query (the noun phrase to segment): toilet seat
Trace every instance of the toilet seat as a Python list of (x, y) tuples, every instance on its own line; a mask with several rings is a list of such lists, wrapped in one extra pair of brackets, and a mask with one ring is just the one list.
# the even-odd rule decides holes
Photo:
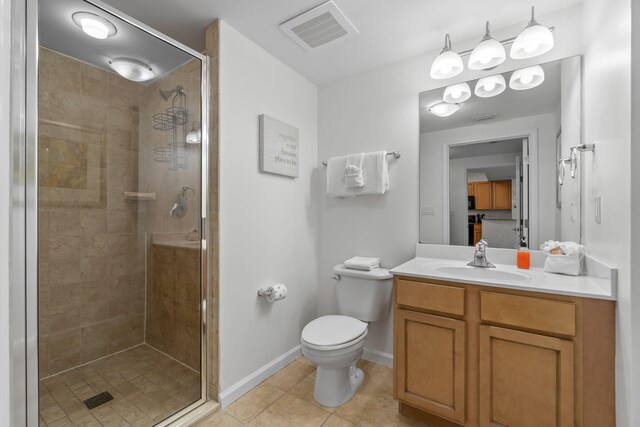
[(316, 350), (334, 350), (344, 348), (355, 344), (365, 338), (367, 334), (367, 323), (361, 321), (352, 317), (339, 315), (327, 315), (316, 319), (307, 324), (302, 332), (301, 338), (305, 345)]

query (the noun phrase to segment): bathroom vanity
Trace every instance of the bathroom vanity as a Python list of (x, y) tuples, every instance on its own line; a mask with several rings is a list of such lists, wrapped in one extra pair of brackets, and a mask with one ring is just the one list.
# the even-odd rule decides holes
[(487, 257), (497, 269), (469, 268), (465, 263), (474, 256), (471, 248), (434, 245), (418, 245), (416, 258), (392, 270), (394, 278), (394, 397), (399, 401), (401, 414), (426, 421), (435, 426), (599, 426), (615, 426), (615, 270), (590, 259), (587, 263), (589, 276), (572, 277), (543, 273), (544, 254), (532, 252), (532, 270), (519, 270), (513, 266), (514, 251), (502, 249), (487, 250)]

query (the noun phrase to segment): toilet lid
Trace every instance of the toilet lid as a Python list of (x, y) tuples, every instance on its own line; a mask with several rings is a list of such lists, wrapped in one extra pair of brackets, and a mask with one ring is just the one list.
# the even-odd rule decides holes
[(363, 335), (367, 329), (367, 323), (361, 321), (352, 317), (339, 315), (328, 315), (316, 319), (307, 324), (302, 332), (302, 340), (310, 344), (318, 346), (333, 346), (343, 344), (354, 340)]

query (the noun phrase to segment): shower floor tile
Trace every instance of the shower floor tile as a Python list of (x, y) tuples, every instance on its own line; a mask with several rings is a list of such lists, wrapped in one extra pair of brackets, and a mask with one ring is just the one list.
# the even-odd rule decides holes
[[(106, 426), (110, 427), (129, 426), (150, 427), (200, 398), (200, 375), (191, 369), (147, 345), (144, 344), (40, 381), (40, 426), (53, 427), (80, 426)], [(83, 401), (105, 391), (109, 392), (114, 399), (91, 410), (87, 409)]]

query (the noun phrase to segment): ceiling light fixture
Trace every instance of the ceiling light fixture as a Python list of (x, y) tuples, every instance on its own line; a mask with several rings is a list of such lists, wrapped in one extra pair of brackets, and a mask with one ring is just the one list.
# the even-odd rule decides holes
[(194, 122), (191, 130), (186, 136), (186, 143), (189, 144), (199, 144), (201, 141), (201, 130), (199, 129), (196, 130), (196, 122)]
[(534, 66), (514, 71), (510, 78), (509, 87), (514, 90), (525, 90), (534, 88), (542, 84), (545, 78), (544, 71), (540, 65)]
[(493, 38), (490, 33), (490, 25), (488, 20), (486, 23), (486, 31), (482, 40), (473, 50), (469, 59), (468, 68), (472, 70), (483, 70), (492, 68), (497, 66), (504, 62), (506, 58), (506, 54), (503, 44)]
[(471, 97), (471, 88), (466, 82), (446, 87), (444, 92), (443, 101), (449, 103), (454, 104), (463, 102), (467, 100)]
[(120, 75), (129, 80), (137, 82), (143, 82), (152, 79), (155, 75), (155, 74), (148, 64), (146, 64), (138, 60), (130, 58), (117, 58), (109, 61), (110, 67)]
[(433, 62), (430, 71), (430, 76), (434, 79), (445, 79), (453, 77), (461, 73), (464, 67), (460, 55), (451, 50), (451, 43), (449, 34), (446, 34), (445, 39), (445, 44), (443, 50)]
[(461, 106), (460, 104), (454, 103), (439, 102), (428, 108), (430, 113), (436, 116), (441, 118), (450, 116), (459, 110)]
[(482, 78), (477, 81), (474, 92), (476, 96), (480, 97), (485, 98), (496, 96), (502, 93), (506, 88), (506, 83), (504, 77), (500, 74)]
[(554, 40), (553, 35), (550, 29), (541, 25), (535, 20), (534, 13), (534, 6), (531, 9), (531, 19), (527, 26), (516, 38), (511, 48), (510, 57), (514, 59), (525, 59), (538, 56), (548, 52), (554, 47)]
[(105, 39), (114, 36), (117, 32), (117, 30), (113, 23), (101, 16), (88, 12), (77, 12), (72, 15), (72, 19), (82, 30), (86, 34), (97, 39)]

